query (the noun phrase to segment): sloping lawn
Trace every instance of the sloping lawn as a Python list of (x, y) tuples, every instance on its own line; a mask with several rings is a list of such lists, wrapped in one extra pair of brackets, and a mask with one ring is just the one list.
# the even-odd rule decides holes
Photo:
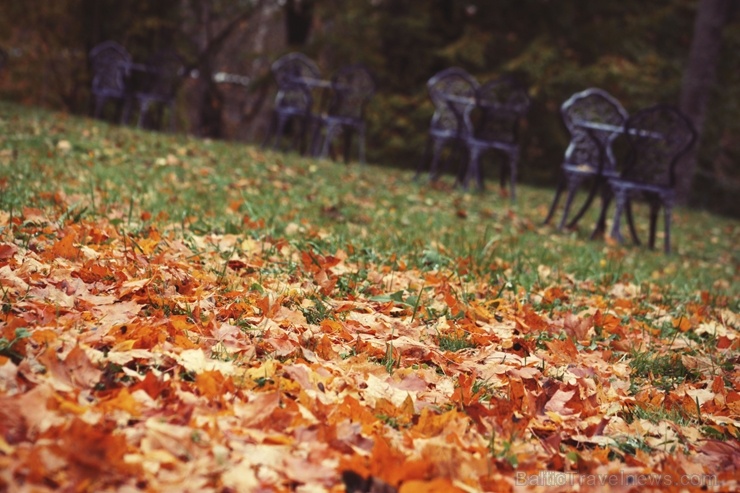
[[(68, 491), (543, 491), (556, 486), (584, 491), (630, 490), (736, 491), (740, 452), (740, 321), (738, 221), (683, 209), (674, 212), (673, 255), (588, 238), (596, 210), (583, 219), (581, 230), (563, 232), (541, 225), (554, 191), (521, 186), (515, 206), (491, 182), (487, 194), (463, 193), (448, 178), (433, 186), (407, 172), (371, 165), (343, 164), (266, 151), (242, 144), (143, 132), (89, 120), (0, 103), (0, 490)], [(645, 210), (637, 207), (638, 228), (645, 233)]]

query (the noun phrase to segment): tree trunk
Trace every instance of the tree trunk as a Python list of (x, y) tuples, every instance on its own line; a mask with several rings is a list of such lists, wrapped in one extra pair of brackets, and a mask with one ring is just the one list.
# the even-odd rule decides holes
[(287, 34), (287, 42), (289, 46), (295, 47), (305, 45), (308, 39), (313, 19), (314, 2), (304, 0), (297, 2), (294, 0), (287, 0), (284, 8)]
[[(720, 57), (722, 45), (722, 29), (727, 24), (732, 0), (698, 0), (698, 4), (693, 36), (689, 56), (682, 83), (680, 108), (691, 119), (700, 137), (704, 125), (705, 115), (716, 78), (716, 70)], [(680, 203), (686, 203), (690, 195), (693, 176), (696, 169), (700, 139), (681, 161), (677, 170), (677, 195)]]

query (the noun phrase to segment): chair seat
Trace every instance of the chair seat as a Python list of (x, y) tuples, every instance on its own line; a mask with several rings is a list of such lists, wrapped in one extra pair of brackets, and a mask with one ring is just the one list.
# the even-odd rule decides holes
[(518, 143), (514, 142), (510, 142), (493, 140), (485, 140), (473, 137), (466, 139), (467, 145), (482, 148), (486, 148), (497, 149), (507, 151), (518, 148)]
[(146, 93), (136, 93), (135, 96), (137, 100), (142, 101), (164, 103), (168, 103), (173, 101), (173, 97), (169, 96)]
[(341, 125), (356, 126), (362, 125), (365, 123), (361, 120), (356, 118), (333, 115), (322, 115), (317, 118), (322, 121), (322, 122)]
[(616, 178), (609, 179), (610, 186), (614, 189), (619, 189), (628, 191), (643, 192), (657, 194), (664, 196), (674, 193), (674, 189), (671, 187), (638, 182)]
[(124, 98), (130, 96), (126, 89), (108, 89), (102, 88), (104, 89), (96, 89), (94, 93), (95, 97), (118, 98)]
[(457, 130), (458, 129), (436, 128), (430, 128), (428, 132), (431, 137), (443, 138), (450, 139), (465, 139), (465, 133)]
[(278, 106), (274, 108), (275, 112), (285, 115), (291, 115), (306, 116), (310, 114), (310, 111), (306, 109), (292, 106)]

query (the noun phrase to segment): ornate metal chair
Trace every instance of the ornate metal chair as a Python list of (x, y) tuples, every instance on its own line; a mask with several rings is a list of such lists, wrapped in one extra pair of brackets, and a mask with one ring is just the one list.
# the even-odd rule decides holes
[[(169, 116), (170, 131), (174, 132), (176, 120), (175, 115), (175, 97), (183, 76), (184, 66), (182, 58), (176, 52), (165, 50), (154, 54), (139, 71), (140, 78), (133, 96), (138, 106), (139, 112), (137, 126), (142, 128), (146, 125), (151, 128), (158, 126), (151, 123), (154, 119), (151, 110), (153, 105), (159, 105), (158, 120), (161, 125), (165, 108), (169, 111)], [(124, 120), (129, 120), (127, 114)]]
[(508, 157), (508, 164), (501, 168), (500, 182), (503, 190), (506, 185), (506, 172), (508, 167), (510, 177), (512, 202), (516, 197), (516, 185), (519, 156), (519, 129), (521, 120), (528, 110), (530, 103), (526, 90), (509, 77), (504, 77), (481, 85), (476, 92), (476, 106), (480, 111), (480, 117), (475, 125), (470, 121), (470, 112), (459, 115), (468, 130), (464, 132), (466, 145), (469, 152), (469, 162), (462, 186), (467, 187), (470, 180), (476, 178), (479, 190), (484, 188), (483, 174), (480, 165), (480, 157), (486, 150), (495, 149), (503, 152)]
[(127, 82), (130, 72), (131, 56), (123, 46), (113, 41), (106, 41), (94, 47), (89, 54), (92, 72), (92, 79), (91, 90), (95, 102), (94, 113), (95, 118), (100, 118), (105, 105), (110, 100), (114, 100), (124, 107), (124, 114), (126, 113), (130, 95), (128, 89)]
[(289, 122), (300, 125), (300, 131), (295, 134), (298, 141), (298, 149), (302, 151), (312, 120), (313, 97), (310, 88), (304, 81), (312, 79), (316, 80), (320, 78), (320, 72), (316, 63), (301, 53), (288, 53), (277, 60), (271, 65), (271, 70), (276, 81), (278, 89), (274, 102), (272, 117), (263, 145), (264, 148), (272, 138), (273, 140), (273, 148), (277, 148)]
[(451, 67), (435, 74), (427, 83), (427, 88), (435, 109), (428, 132), (429, 138), (424, 158), (418, 165), (416, 177), (422, 173), (431, 152), (432, 156), (429, 171), (432, 180), (439, 177), (439, 162), (442, 151), (446, 144), (464, 144), (467, 134), (471, 130), (465, 124), (475, 106), (476, 91), (479, 85), (475, 78), (466, 71), (457, 67)]
[(657, 105), (642, 110), (631, 116), (625, 123), (624, 132), (630, 144), (630, 149), (622, 172), (619, 177), (609, 177), (609, 185), (617, 202), (611, 236), (621, 242), (620, 223), (622, 212), (629, 209), (630, 203), (637, 198), (648, 202), (650, 210), (650, 228), (649, 245), (651, 249), (655, 247), (656, 226), (658, 213), (661, 207), (664, 209), (665, 240), (664, 249), (666, 253), (670, 253), (670, 229), (672, 209), (675, 200), (676, 166), (681, 157), (693, 146), (697, 138), (697, 134), (690, 120), (677, 109), (666, 105)]
[[(330, 145), (340, 131), (344, 131), (344, 160), (348, 163), (351, 146), (352, 133), (358, 133), (359, 161), (365, 164), (365, 146), (366, 140), (365, 107), (375, 91), (375, 83), (371, 74), (363, 65), (356, 64), (342, 68), (332, 77), (331, 85), (332, 95), (326, 113), (316, 116), (317, 129), (314, 137), (313, 154), (324, 157), (328, 155)], [(323, 143), (319, 149), (322, 131), (323, 130)]]
[(584, 182), (591, 181), (588, 197), (575, 216), (567, 226), (572, 228), (584, 214), (592, 202), (597, 192), (602, 191), (602, 199), (607, 200), (606, 180), (610, 177), (618, 176), (612, 144), (621, 131), (628, 114), (619, 102), (606, 91), (596, 88), (590, 88), (573, 95), (563, 103), (560, 110), (563, 121), (571, 137), (561, 166), (562, 176), (553, 201), (544, 223), (547, 224), (553, 217), (563, 190), (568, 192), (562, 217), (557, 229), (562, 229), (566, 224), (569, 212), (578, 189)]

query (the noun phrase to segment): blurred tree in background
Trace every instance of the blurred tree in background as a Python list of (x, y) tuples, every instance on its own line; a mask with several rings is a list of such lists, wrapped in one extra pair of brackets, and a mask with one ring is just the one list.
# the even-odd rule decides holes
[[(269, 73), (270, 62), (287, 51), (299, 50), (316, 59), (327, 76), (343, 64), (363, 62), (375, 73), (379, 90), (369, 109), (369, 160), (385, 165), (415, 168), (422, 157), (432, 108), (424, 84), (435, 72), (453, 65), (464, 67), (482, 81), (504, 74), (514, 74), (528, 86), (533, 102), (523, 133), (522, 181), (547, 186), (555, 181), (568, 137), (558, 114), (559, 105), (573, 93), (588, 87), (601, 87), (620, 99), (629, 112), (659, 102), (687, 106), (685, 74), (689, 74), (699, 10), (711, 2), (725, 3), (723, 22), (711, 29), (717, 50), (713, 81), (703, 76), (699, 90), (705, 108), (699, 117), (702, 133), (690, 203), (740, 216), (740, 206), (734, 197), (740, 190), (740, 54), (740, 22), (736, 0), (630, 0), (591, 2), (572, 0), (364, 0), (129, 0), (31, 0), (0, 3), (0, 46), (12, 55), (0, 82), (0, 97), (80, 113), (89, 112), (87, 53), (95, 43), (111, 38), (125, 45), (139, 61), (159, 48), (173, 47), (183, 54), (193, 76), (181, 91), (178, 117), (193, 134), (257, 142), (262, 138), (274, 84)], [(222, 84), (215, 75), (223, 72), (243, 75), (249, 86)]]
[[(681, 109), (692, 119), (701, 137), (699, 145), (692, 148), (679, 167), (678, 193), (684, 203), (690, 195), (692, 180), (697, 174), (697, 162), (701, 151), (709, 148), (714, 140), (725, 141), (724, 148), (714, 160), (713, 173), (708, 173), (701, 167), (701, 179), (714, 174), (716, 186), (728, 185), (726, 192), (733, 192), (733, 179), (736, 192), (738, 183), (737, 171), (732, 178), (732, 151), (729, 145), (732, 133), (711, 134), (717, 129), (713, 126), (705, 129), (705, 123), (712, 98), (716, 95), (722, 100), (722, 91), (715, 91), (717, 79), (717, 69), (722, 60), (723, 30), (738, 9), (738, 2), (731, 0), (702, 0), (699, 5), (695, 20), (692, 41), (687, 63), (684, 70), (680, 104)], [(737, 143), (737, 133), (735, 133), (735, 154), (734, 166), (737, 170), (740, 147)], [(714, 187), (709, 183), (704, 187), (699, 180), (699, 189), (703, 192)], [(734, 65), (735, 77), (739, 66)], [(738, 109), (735, 104), (734, 111)]]

